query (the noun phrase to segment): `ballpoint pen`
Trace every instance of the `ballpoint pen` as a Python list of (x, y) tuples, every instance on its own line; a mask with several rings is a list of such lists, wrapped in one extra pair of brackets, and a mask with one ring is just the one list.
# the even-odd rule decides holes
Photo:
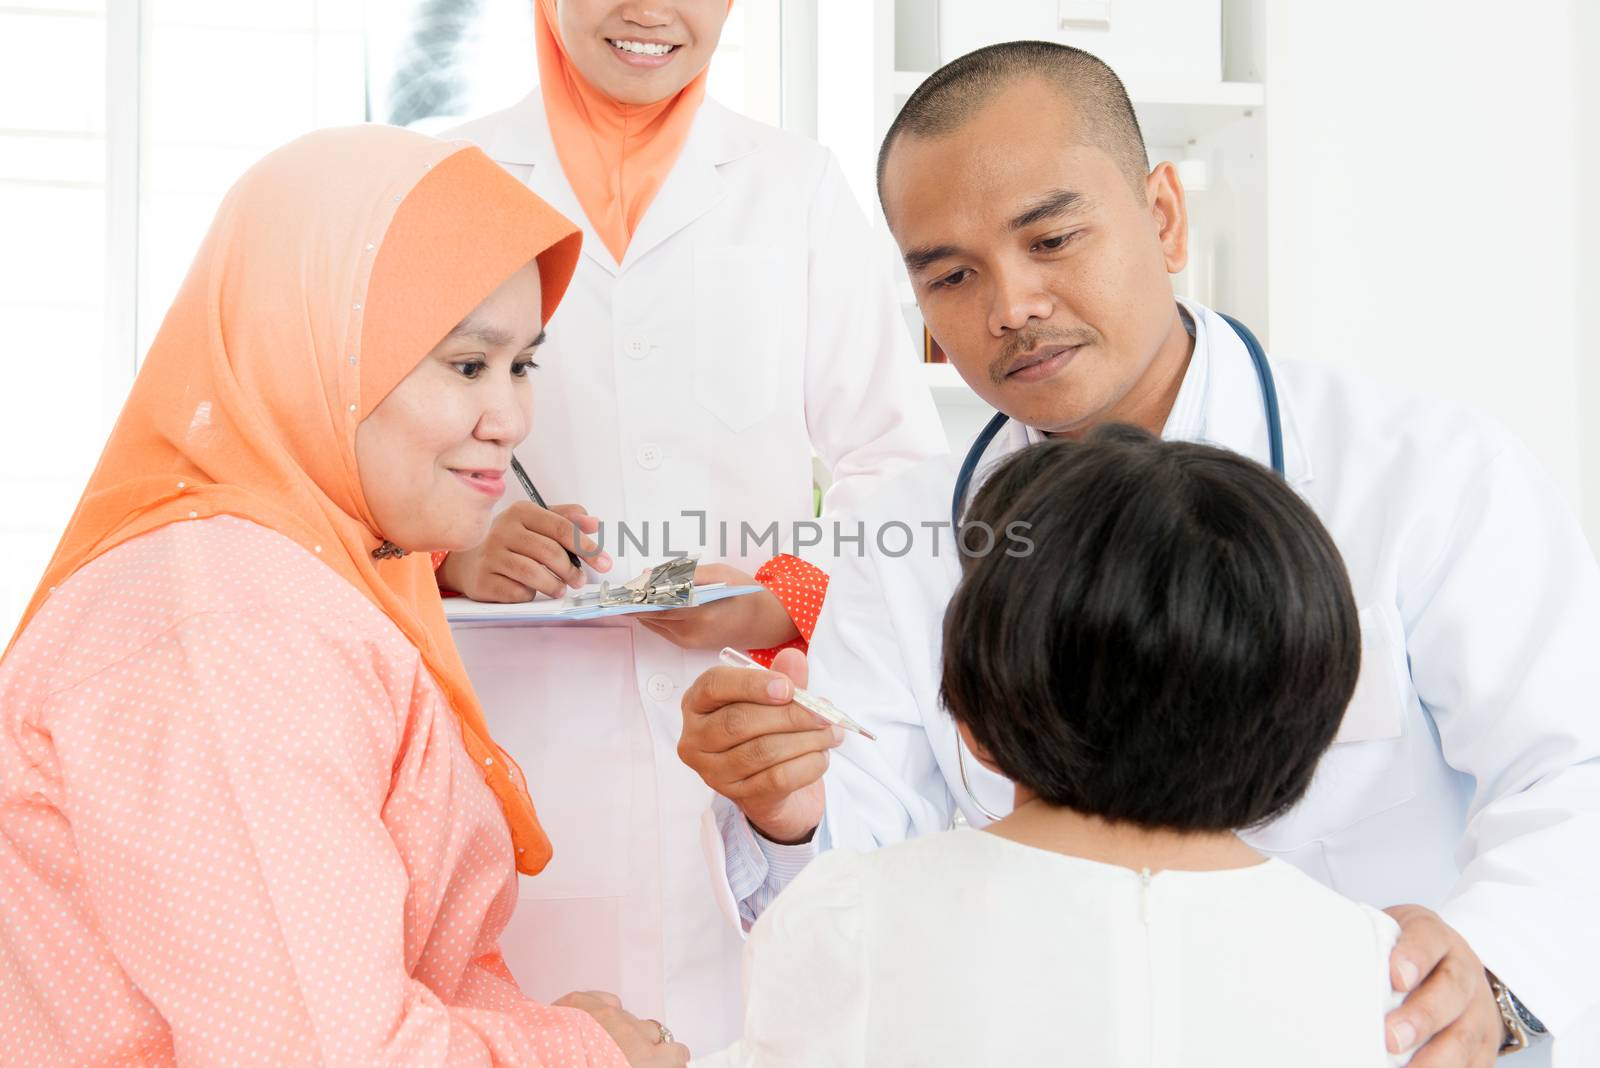
[[(511, 470), (526, 494), (535, 505), (544, 509), (549, 510), (548, 506), (531, 480), (517, 458), (513, 456), (510, 463)], [(565, 553), (573, 566), (581, 571), (582, 563), (578, 555), (569, 548)]]
[[(857, 723), (835, 706), (827, 699), (811, 693), (800, 687), (794, 687), (793, 701), (830, 723), (859, 734), (869, 740), (876, 740), (875, 736)], [(768, 670), (745, 654), (730, 647), (724, 647), (719, 654), (722, 661), (731, 666)]]

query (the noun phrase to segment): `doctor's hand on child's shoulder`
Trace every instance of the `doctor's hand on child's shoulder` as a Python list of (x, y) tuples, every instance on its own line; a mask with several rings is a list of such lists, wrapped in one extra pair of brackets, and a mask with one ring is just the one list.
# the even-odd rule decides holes
[(1416, 1050), (1409, 1064), (1415, 1068), (1491, 1068), (1506, 1037), (1503, 1020), (1482, 961), (1463, 936), (1436, 913), (1419, 905), (1400, 905), (1383, 910), (1400, 925), (1400, 937), (1391, 954), (1391, 980), (1394, 990), (1407, 994), (1402, 1005), (1386, 1016), (1386, 1045), (1391, 1053), (1401, 1054)]
[(547, 510), (525, 500), (513, 503), (496, 517), (484, 542), (473, 549), (450, 553), (438, 569), (439, 585), (479, 601), (509, 603), (530, 601), (539, 593), (558, 598), (569, 588), (578, 589), (585, 584), (584, 572), (572, 564), (567, 554), (570, 548), (599, 572), (609, 571), (613, 561), (589, 536), (599, 531), (599, 519), (589, 515), (581, 505), (563, 504)]
[(659, 1022), (639, 1019), (626, 1011), (617, 997), (605, 992), (588, 991), (570, 993), (554, 1002), (557, 1006), (580, 1009), (593, 1017), (604, 1029), (621, 1050), (631, 1068), (681, 1068), (689, 1062), (690, 1052), (683, 1044), (666, 1040), (668, 1034)]
[[(768, 589), (756, 593), (728, 598), (697, 607), (671, 610), (639, 616), (639, 622), (682, 648), (714, 650), (729, 646), (745, 649), (769, 649), (795, 639), (800, 634), (784, 605)], [(707, 564), (697, 567), (694, 580), (697, 585), (724, 583), (730, 586), (753, 585), (757, 581), (750, 575), (726, 564)]]
[(682, 702), (683, 728), (678, 747), (679, 757), (715, 791), (738, 805), (755, 830), (771, 841), (791, 845), (809, 840), (823, 815), (824, 804), (823, 774), (828, 767), (828, 752), (842, 742), (843, 732), (792, 701), (794, 688), (806, 684), (806, 658), (796, 649), (780, 651), (770, 672), (724, 666), (706, 670), (686, 691)]

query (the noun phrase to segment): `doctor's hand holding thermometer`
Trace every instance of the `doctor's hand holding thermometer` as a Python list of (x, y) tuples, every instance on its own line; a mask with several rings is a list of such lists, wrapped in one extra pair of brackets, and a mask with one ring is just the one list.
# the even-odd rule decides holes
[(845, 727), (831, 723), (801, 703), (807, 672), (805, 656), (793, 649), (779, 652), (770, 672), (749, 670), (749, 665), (713, 668), (703, 673), (684, 694), (684, 729), (678, 745), (678, 756), (718, 793), (737, 804), (758, 832), (775, 843), (790, 844), (808, 841), (822, 818), (824, 803), (823, 775), (828, 765), (828, 752), (843, 741)]
[[(799, 688), (793, 692), (793, 700), (826, 722), (857, 734), (872, 742), (876, 737), (840, 710), (828, 699)], [(748, 655), (730, 647), (725, 647), (720, 652), (719, 656), (723, 663), (732, 667), (764, 671), (764, 666)]]

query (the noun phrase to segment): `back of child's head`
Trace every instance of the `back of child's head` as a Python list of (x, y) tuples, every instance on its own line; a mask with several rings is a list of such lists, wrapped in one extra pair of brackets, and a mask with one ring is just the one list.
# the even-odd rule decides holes
[(1279, 814), (1305, 794), (1320, 756), (1332, 742), (1356, 682), (1361, 655), (1357, 613), (1339, 551), (1308, 505), (1271, 471), (1229, 451), (1197, 444), (1161, 441), (1131, 427), (1107, 427), (1078, 442), (1053, 439), (1010, 456), (982, 486), (964, 518), (968, 547), (990, 550), (964, 559), (964, 577), (945, 617), (942, 699), (1000, 771), (1046, 801), (1115, 822), (1182, 831), (1223, 831), (1253, 826)]

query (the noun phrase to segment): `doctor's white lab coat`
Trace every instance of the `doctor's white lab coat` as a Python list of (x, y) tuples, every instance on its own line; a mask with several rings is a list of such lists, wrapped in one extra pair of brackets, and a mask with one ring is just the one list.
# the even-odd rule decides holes
[[(1351, 898), (1380, 907), (1412, 902), (1436, 909), (1557, 1037), (1600, 1001), (1600, 569), (1574, 518), (1519, 443), (1448, 403), (1399, 396), (1326, 367), (1275, 359), (1289, 483), (1312, 504), (1345, 558), (1358, 604), (1364, 646), (1358, 691), (1306, 797), (1286, 815), (1244, 837), (1260, 851), (1286, 860)], [(927, 540), (902, 557), (886, 556), (871, 531), (886, 520), (948, 522), (958, 459), (952, 456), (882, 481), (867, 522), (866, 552), (834, 560), (827, 601), (811, 644), (810, 685), (878, 735), (876, 744), (848, 734), (826, 776), (827, 810), (815, 846), (869, 849), (947, 828), (957, 807), (974, 826), (987, 823), (960, 782), (955, 724), (938, 704), (942, 618), (960, 569), (948, 529), (935, 557)], [(1195, 355), (1180, 396), (1194, 399), (1191, 424), (1166, 433), (1207, 441), (1268, 463), (1267, 429), (1260, 388), (1244, 345), (1220, 317), (1198, 306)], [(987, 808), (1009, 812), (1011, 785), (967, 756), (968, 777)], [(988, 449), (986, 468), (1038, 436), (1013, 421)], [(741, 899), (747, 920), (785, 881), (769, 871), (766, 884)], [(749, 827), (719, 798), (723, 825)], [(1557, 1041), (1557, 1064), (1578, 1064)], [(776, 855), (806, 847), (768, 847)]]
[[(725, 560), (750, 572), (792, 541), (792, 523), (812, 517), (812, 450), (831, 468), (837, 497), (862, 480), (945, 452), (945, 440), (897, 305), (884, 243), (873, 235), (831, 155), (813, 142), (749, 121), (706, 99), (683, 149), (618, 265), (595, 235), (558, 163), (538, 92), (514, 107), (446, 134), (469, 139), (584, 230), (584, 254), (534, 371), (534, 428), (516, 453), (548, 502), (578, 502), (605, 522), (604, 548), (617, 559), (610, 578), (627, 579), (673, 552), (701, 552), (703, 561)], [(584, 625), (458, 629), (455, 636), (496, 738), (522, 766), (555, 855), (545, 873), (521, 880), (521, 900), (501, 942), (511, 968), (529, 995), (550, 1000), (570, 990), (613, 990), (635, 1015), (660, 1019), (697, 1052), (718, 1048), (737, 1034), (740, 935), (719, 919), (702, 843), (711, 791), (677, 757), (682, 692), (715, 655), (686, 652), (624, 619)]]

